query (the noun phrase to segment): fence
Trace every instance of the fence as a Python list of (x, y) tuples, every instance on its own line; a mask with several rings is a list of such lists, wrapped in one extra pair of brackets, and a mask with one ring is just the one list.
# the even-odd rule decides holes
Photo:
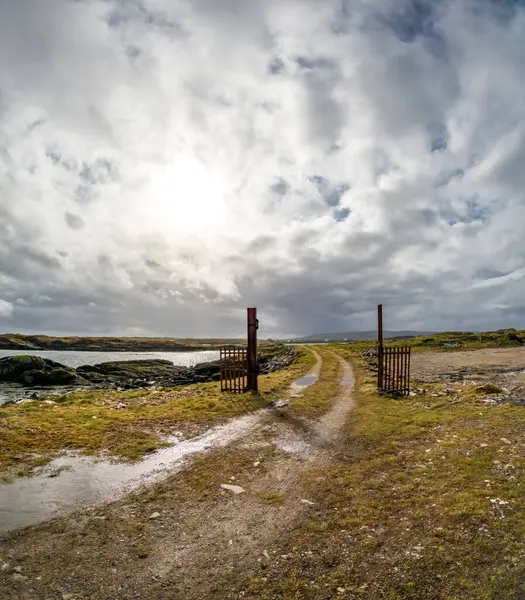
[(244, 347), (225, 347), (220, 349), (220, 374), (221, 392), (225, 392), (242, 393), (246, 391), (247, 387), (247, 349)]
[(411, 347), (384, 347), (381, 345), (378, 350), (378, 387), (379, 391), (399, 396), (408, 396), (410, 391), (410, 367)]

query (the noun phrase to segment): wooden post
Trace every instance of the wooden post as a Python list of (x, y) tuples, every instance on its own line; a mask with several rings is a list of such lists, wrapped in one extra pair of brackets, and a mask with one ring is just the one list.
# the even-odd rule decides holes
[(378, 389), (379, 391), (383, 390), (384, 386), (383, 359), (383, 321), (382, 304), (379, 304), (378, 307)]
[(248, 327), (247, 336), (247, 390), (254, 392), (258, 392), (258, 376), (257, 353), (257, 331), (258, 327), (257, 312), (257, 308), (247, 308), (247, 323)]

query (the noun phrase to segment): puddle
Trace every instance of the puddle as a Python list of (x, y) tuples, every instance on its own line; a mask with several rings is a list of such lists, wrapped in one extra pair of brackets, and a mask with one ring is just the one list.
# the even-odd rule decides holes
[(313, 375), (309, 376), (304, 376), (294, 382), (293, 385), (299, 387), (307, 387), (311, 385), (317, 381), (317, 377), (316, 375)]
[[(64, 455), (54, 460), (39, 474), (30, 478), (20, 478), (8, 484), (0, 484), (0, 535), (59, 516), (65, 515), (79, 508), (117, 499), (143, 485), (149, 485), (185, 468), (192, 455), (214, 447), (223, 447), (249, 433), (260, 422), (264, 409), (235, 419), (225, 424), (211, 429), (201, 436), (179, 442), (175, 437), (167, 439), (173, 445), (157, 452), (134, 464), (116, 462), (75, 455)], [(294, 382), (291, 387), (292, 394), (311, 385), (317, 381), (321, 365), (321, 357), (312, 350), (317, 362), (307, 375)], [(306, 458), (312, 451), (311, 447), (302, 440), (288, 439), (281, 441), (280, 449)]]
[(261, 418), (262, 411), (258, 411), (211, 429), (201, 436), (179, 442), (174, 438), (167, 439), (175, 444), (159, 451), (136, 463), (131, 464), (97, 460), (90, 457), (65, 455), (52, 461), (41, 474), (30, 478), (20, 478), (8, 484), (0, 484), (0, 534), (40, 522), (82, 507), (116, 499), (144, 484), (151, 484), (186, 467), (189, 456), (213, 447), (222, 447), (241, 437), (254, 428)]

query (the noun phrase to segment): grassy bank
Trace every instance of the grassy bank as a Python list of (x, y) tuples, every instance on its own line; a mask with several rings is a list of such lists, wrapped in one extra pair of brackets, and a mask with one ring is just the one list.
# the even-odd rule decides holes
[[(244, 582), (245, 598), (319, 599), (338, 598), (444, 600), (474, 599), (485, 600), (523, 598), (525, 593), (525, 528), (522, 499), (525, 482), (525, 408), (514, 406), (488, 406), (478, 400), (475, 394), (468, 394), (459, 401), (441, 397), (430, 397), (395, 400), (375, 395), (375, 379), (359, 364), (356, 397), (358, 406), (347, 426), (341, 449), (327, 469), (309, 474), (311, 497), (316, 503), (307, 519), (298, 521), (293, 536), (267, 551), (273, 558), (262, 570), (252, 571)], [(351, 356), (351, 349), (340, 348), (342, 355)]]
[(34, 468), (45, 464), (64, 450), (76, 450), (93, 455), (102, 452), (124, 459), (136, 459), (165, 445), (163, 436), (178, 429), (190, 434), (231, 417), (265, 406), (268, 401), (278, 397), (296, 379), (308, 371), (315, 361), (311, 352), (302, 351), (299, 360), (288, 369), (260, 377), (260, 393), (256, 395), (221, 393), (219, 383), (207, 383), (172, 389), (123, 392), (103, 390), (74, 392), (47, 400), (40, 400), (0, 408), (0, 479), (29, 474)]

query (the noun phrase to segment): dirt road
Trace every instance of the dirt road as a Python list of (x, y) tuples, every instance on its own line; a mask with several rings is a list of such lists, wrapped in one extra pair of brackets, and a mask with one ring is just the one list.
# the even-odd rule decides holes
[[(337, 356), (340, 366), (339, 392), (331, 407), (318, 421), (310, 422), (294, 409), (294, 398), (302, 393), (296, 389), (288, 407), (267, 412), (256, 430), (227, 448), (219, 448), (201, 457), (189, 468), (160, 483), (113, 503), (80, 510), (70, 517), (27, 529), (0, 542), (0, 599), (84, 600), (121, 599), (194, 599), (243, 597), (238, 586), (243, 573), (270, 560), (266, 549), (270, 543), (300, 526), (302, 515), (316, 508), (309, 500), (305, 474), (328, 463), (340, 441), (339, 433), (353, 405), (352, 392), (354, 383), (351, 365)], [(322, 375), (323, 367), (319, 360), (315, 376)]]

